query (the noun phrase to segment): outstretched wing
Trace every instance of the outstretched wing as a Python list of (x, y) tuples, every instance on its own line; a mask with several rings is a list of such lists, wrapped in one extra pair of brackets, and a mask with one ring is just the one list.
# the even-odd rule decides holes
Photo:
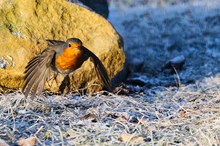
[(101, 81), (105, 87), (108, 91), (112, 91), (112, 86), (111, 88), (110, 80), (105, 67), (104, 66), (97, 56), (92, 52), (86, 48), (82, 46), (82, 48), (86, 55), (91, 58), (91, 59), (94, 64), (96, 73), (97, 73), (99, 80), (101, 80)]
[(45, 40), (47, 41), (49, 46), (57, 45), (61, 45), (65, 43), (64, 41), (56, 40)]
[(22, 89), (22, 91), (24, 94), (26, 98), (30, 92), (32, 93), (31, 97), (32, 99), (34, 98), (36, 94), (40, 94), (43, 91), (45, 83), (49, 77), (51, 68), (51, 63), (55, 54), (55, 52), (53, 49), (47, 48), (49, 49), (46, 49), (40, 54), (35, 57), (30, 61), (26, 67), (24, 80), (24, 85)]

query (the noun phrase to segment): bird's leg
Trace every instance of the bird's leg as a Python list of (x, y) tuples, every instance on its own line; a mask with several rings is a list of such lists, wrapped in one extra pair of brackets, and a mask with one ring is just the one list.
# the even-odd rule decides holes
[(57, 85), (58, 85), (57, 76), (58, 76), (58, 72), (54, 72), (54, 79)]
[(67, 86), (67, 90), (66, 93), (69, 93), (70, 89), (70, 80), (69, 75), (66, 75), (63, 80), (60, 86), (59, 87), (59, 91), (63, 94), (65, 89), (66, 89)]
[[(51, 88), (53, 84), (54, 79), (55, 81), (58, 86), (58, 82), (57, 79), (58, 73), (56, 72), (54, 72), (53, 76), (49, 79), (47, 81), (48, 86)], [(52, 80), (51, 84), (49, 84), (49, 81)]]

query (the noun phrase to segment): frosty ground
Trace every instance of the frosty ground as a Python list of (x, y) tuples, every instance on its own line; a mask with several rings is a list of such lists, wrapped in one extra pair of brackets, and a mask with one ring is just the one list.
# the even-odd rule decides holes
[[(220, 82), (219, 75), (220, 69), (219, 65), (220, 61), (220, 15), (219, 2), (214, 0), (211, 2), (203, 0), (198, 3), (194, 2), (174, 5), (155, 5), (130, 7), (118, 5), (111, 6), (111, 10), (109, 20), (122, 36), (124, 40), (128, 64), (129, 72), (128, 78), (121, 88), (129, 91), (129, 93), (124, 95), (100, 92), (93, 95), (80, 95), (76, 93), (69, 94), (65, 96), (45, 94), (37, 98), (32, 102), (27, 102), (23, 95), (18, 91), (11, 93), (0, 94), (0, 138), (11, 145), (15, 144), (20, 137), (26, 138), (35, 136), (38, 142), (37, 145), (130, 145), (134, 144), (141, 145), (215, 145), (220, 144)], [(170, 69), (161, 70), (165, 64), (171, 59), (181, 55), (185, 56), (185, 62), (181, 68), (174, 72)]]

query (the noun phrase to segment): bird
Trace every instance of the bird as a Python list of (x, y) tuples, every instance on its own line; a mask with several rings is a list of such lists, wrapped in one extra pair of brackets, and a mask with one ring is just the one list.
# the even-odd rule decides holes
[(55, 40), (47, 40), (49, 46), (39, 54), (30, 60), (25, 68), (24, 75), (24, 82), (22, 92), (27, 98), (30, 92), (31, 94), (31, 100), (37, 95), (41, 94), (44, 88), (45, 83), (49, 79), (51, 71), (62, 74), (64, 78), (59, 88), (61, 91), (65, 89), (65, 85), (69, 87), (70, 79), (69, 74), (80, 68), (85, 61), (90, 58), (94, 65), (95, 70), (98, 77), (105, 87), (107, 91), (112, 91), (110, 80), (106, 69), (98, 57), (91, 51), (85, 47), (83, 45), (82, 41), (78, 38), (70, 38), (65, 41)]

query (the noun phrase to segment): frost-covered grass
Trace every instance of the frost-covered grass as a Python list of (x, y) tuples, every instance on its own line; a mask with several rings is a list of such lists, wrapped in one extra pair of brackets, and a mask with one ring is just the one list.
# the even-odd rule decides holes
[[(37, 138), (37, 145), (138, 145), (203, 145), (208, 146), (220, 144), (220, 80), (219, 75), (220, 69), (219, 65), (220, 31), (220, 10), (218, 1), (203, 0), (184, 3), (179, 2), (175, 5), (161, 5), (153, 4), (150, 6), (141, 6), (137, 3), (129, 7), (123, 5), (117, 6), (111, 6), (111, 14), (109, 19), (124, 38), (125, 48), (131, 73), (126, 84), (121, 87), (129, 89), (130, 93), (126, 95), (122, 95), (100, 92), (93, 95), (80, 95), (73, 93), (65, 96), (45, 94), (37, 98), (33, 101), (29, 101), (18, 91), (11, 93), (0, 94), (0, 138), (11, 145), (15, 144), (20, 138), (27, 138), (33, 136)], [(166, 71), (161, 71), (161, 67), (169, 60), (180, 55), (184, 55), (186, 59), (185, 63), (182, 69), (177, 71), (180, 78), (179, 89), (176, 85), (176, 74)], [(134, 82), (134, 77), (140, 77), (143, 79)]]
[(220, 121), (220, 98), (219, 85), (212, 79), (208, 79), (202, 82), (184, 87), (179, 88), (173, 87), (160, 87), (149, 89), (147, 93), (131, 94), (127, 96), (113, 94), (103, 95), (101, 92), (92, 96), (79, 96), (72, 94), (65, 96), (54, 95), (45, 97), (46, 96), (39, 97), (31, 103), (24, 99), (24, 96), (19, 93), (12, 93), (4, 95), (0, 95), (0, 137), (10, 144), (16, 143), (19, 138), (27, 138), (32, 136), (37, 137), (38, 145), (93, 145), (128, 145), (132, 144), (151, 145), (175, 145), (179, 144), (186, 145), (206, 145), (219, 144), (220, 133), (219, 129)]

